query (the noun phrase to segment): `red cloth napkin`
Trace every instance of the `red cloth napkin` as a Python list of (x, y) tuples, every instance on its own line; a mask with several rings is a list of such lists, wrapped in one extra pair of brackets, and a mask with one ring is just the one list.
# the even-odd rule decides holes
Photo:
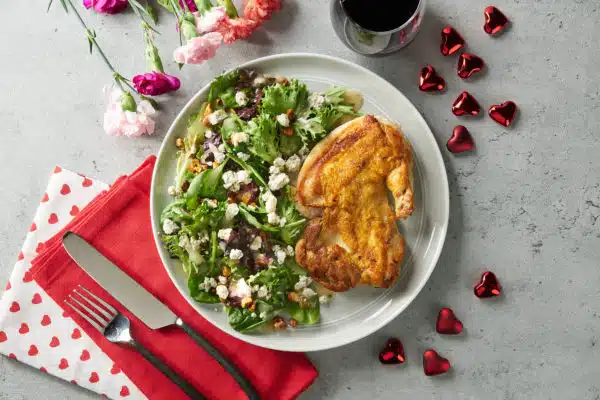
[[(243, 342), (219, 330), (199, 315), (180, 294), (165, 271), (157, 252), (150, 225), (149, 195), (152, 172), (156, 157), (151, 157), (129, 176), (119, 178), (109, 191), (101, 193), (64, 229), (76, 232), (91, 243), (112, 261), (203, 335), (227, 357), (233, 361), (265, 399), (287, 399), (296, 397), (310, 385), (317, 376), (315, 368), (303, 354), (280, 352), (262, 348)], [(247, 397), (231, 376), (182, 331), (175, 327), (152, 331), (132, 315), (75, 264), (62, 247), (62, 232), (46, 242), (44, 252), (33, 261), (31, 271), (35, 280), (58, 304), (62, 304), (66, 297), (77, 285), (81, 284), (119, 309), (132, 320), (132, 328), (141, 343), (166, 362), (176, 371), (210, 399), (242, 399)], [(149, 399), (183, 399), (188, 398), (181, 390), (136, 352), (111, 343), (74, 312), (72, 317), (137, 386)]]

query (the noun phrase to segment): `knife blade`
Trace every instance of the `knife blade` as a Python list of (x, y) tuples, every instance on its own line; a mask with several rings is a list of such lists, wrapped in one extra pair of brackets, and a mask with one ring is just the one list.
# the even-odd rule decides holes
[(244, 377), (237, 367), (207, 340), (133, 279), (84, 239), (75, 233), (68, 231), (63, 235), (63, 246), (71, 258), (101, 286), (132, 313), (146, 324), (150, 329), (157, 329), (167, 326), (174, 325), (181, 329), (187, 334), (228, 372), (245, 392), (250, 400), (260, 400), (260, 396), (249, 380)]
[(157, 329), (174, 324), (177, 317), (171, 310), (109, 260), (83, 238), (72, 232), (66, 232), (63, 237), (63, 246), (72, 259), (84, 270), (101, 286), (151, 329)]

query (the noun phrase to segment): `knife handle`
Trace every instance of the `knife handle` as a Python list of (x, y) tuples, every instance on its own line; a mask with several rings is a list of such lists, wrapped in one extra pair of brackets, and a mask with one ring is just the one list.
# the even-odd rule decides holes
[(164, 362), (145, 347), (136, 341), (130, 342), (133, 347), (136, 350), (147, 360), (181, 389), (191, 400), (205, 400), (207, 399), (189, 383), (174, 371)]
[(175, 324), (187, 334), (212, 357), (231, 375), (246, 394), (250, 400), (260, 400), (260, 396), (249, 380), (245, 378), (235, 365), (218, 351), (211, 343), (198, 333), (189, 325), (180, 318), (177, 318)]

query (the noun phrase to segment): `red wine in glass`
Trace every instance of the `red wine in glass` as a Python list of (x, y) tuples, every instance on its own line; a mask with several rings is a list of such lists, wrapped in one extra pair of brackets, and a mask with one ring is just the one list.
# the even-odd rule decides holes
[(357, 25), (366, 30), (374, 32), (386, 32), (393, 31), (403, 25), (411, 19), (417, 10), (422, 0), (341, 0), (342, 7), (349, 18)]

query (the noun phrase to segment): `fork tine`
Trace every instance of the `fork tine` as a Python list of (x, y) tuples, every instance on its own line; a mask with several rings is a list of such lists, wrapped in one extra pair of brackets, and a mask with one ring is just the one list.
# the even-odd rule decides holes
[(111, 312), (113, 316), (117, 314), (118, 314), (118, 310), (113, 307), (109, 304), (96, 295), (94, 294), (83, 286), (79, 285), (80, 286), (78, 287), (87, 293), (94, 299), (102, 305)]
[(104, 328), (99, 325), (95, 320), (91, 318), (80, 310), (78, 307), (76, 307), (72, 304), (66, 300), (64, 300), (64, 303), (68, 306), (91, 325), (96, 329), (101, 332), (103, 332)]
[(114, 316), (114, 315), (105, 310), (97, 304), (93, 302), (83, 293), (77, 290), (81, 288), (80, 285), (78, 288), (74, 289), (71, 296), (75, 297), (75, 294), (94, 311), (99, 314), (105, 319), (110, 321)]
[(102, 326), (101, 330), (103, 330), (108, 324), (110, 319), (108, 320), (107, 320), (103, 318), (99, 315), (92, 309), (81, 302), (76, 298), (72, 295), (69, 295), (69, 299), (75, 303), (80, 307), (92, 316)]

